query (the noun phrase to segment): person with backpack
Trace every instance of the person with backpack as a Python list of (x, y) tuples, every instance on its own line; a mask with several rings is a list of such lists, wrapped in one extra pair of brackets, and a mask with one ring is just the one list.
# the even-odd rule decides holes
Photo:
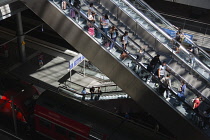
[(122, 47), (125, 51), (128, 44), (128, 32), (126, 30), (125, 32), (122, 36), (121, 38), (122, 46)]
[(111, 38), (113, 42), (111, 42), (109, 50), (113, 49), (114, 45), (114, 42), (116, 42), (116, 38), (118, 37), (118, 31), (116, 27), (114, 26), (112, 26), (112, 29), (111, 27), (110, 32)]

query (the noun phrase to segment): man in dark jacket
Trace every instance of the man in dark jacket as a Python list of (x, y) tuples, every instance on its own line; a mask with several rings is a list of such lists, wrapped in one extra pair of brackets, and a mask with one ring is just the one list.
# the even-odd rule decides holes
[(161, 65), (161, 62), (159, 58), (161, 56), (158, 54), (154, 57), (153, 58), (150, 63), (150, 65), (153, 65), (154, 67), (155, 68), (158, 63)]

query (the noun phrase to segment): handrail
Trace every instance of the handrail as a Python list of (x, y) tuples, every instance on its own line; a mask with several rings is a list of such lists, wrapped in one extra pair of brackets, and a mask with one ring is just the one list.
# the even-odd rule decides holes
[(96, 95), (100, 94), (101, 95), (109, 93), (115, 93), (120, 92), (121, 93), (124, 91), (115, 91), (103, 92), (99, 93), (95, 92), (94, 93), (86, 92), (86, 94), (84, 94), (80, 92), (79, 92), (76, 90), (74, 90), (70, 88), (68, 88), (64, 86), (60, 86), (59, 85), (58, 90), (61, 88), (67, 90), (71, 92), (74, 92), (74, 94), (81, 95), (81, 96), (86, 95), (92, 95), (90, 94)]
[[(150, 131), (154, 129), (150, 128), (148, 128), (152, 126), (144, 122), (144, 124), (137, 123), (131, 120), (129, 120), (119, 115), (118, 115), (106, 110), (94, 105), (89, 103), (85, 101), (81, 101), (82, 103), (87, 105), (98, 109), (105, 112), (117, 117), (125, 120), (136, 125), (138, 125), (145, 128), (145, 129), (149, 129)], [(157, 132), (160, 134), (164, 136), (169, 137), (167, 136), (161, 132)], [(65, 97), (67, 95), (68, 98), (74, 98), (72, 97), (71, 97), (66, 94), (65, 93)], [(57, 94), (62, 94), (59, 92), (59, 88), (57, 92), (59, 93)], [(148, 126), (143, 125), (145, 124)]]
[(205, 22), (199, 21), (193, 19), (181, 17), (176, 15), (172, 15), (165, 13), (164, 13), (160, 11), (157, 12), (161, 14), (161, 15), (165, 15), (171, 17), (185, 20), (192, 21), (198, 23), (204, 24), (209, 26), (210, 24)]
[[(201, 92), (196, 89), (189, 83), (181, 76), (174, 71), (169, 65), (166, 66), (170, 69), (169, 70), (174, 72), (173, 76), (177, 79), (179, 79), (186, 82), (184, 83), (188, 83), (187, 84), (188, 89), (190, 86), (190, 91), (191, 91), (196, 95), (198, 95), (205, 99), (204, 102), (205, 102), (210, 105), (210, 100), (201, 94)], [(132, 42), (132, 43), (136, 45), (134, 46), (137, 46), (142, 49), (142, 47), (140, 46), (134, 41), (129, 37), (129, 38), (128, 42)], [(98, 15), (102, 16), (100, 12), (95, 8), (93, 9), (98, 12), (96, 12), (97, 14)], [(146, 53), (150, 58), (150, 59), (154, 58), (147, 52), (143, 52)], [(123, 31), (119, 28), (118, 27), (118, 31), (122, 31), (121, 32)], [(112, 23), (114, 25), (111, 21), (109, 22)], [(193, 90), (195, 91), (192, 91)]]
[[(144, 82), (143, 81), (135, 72), (130, 69), (128, 69), (128, 68), (125, 64), (120, 61), (115, 57), (114, 56), (114, 55), (109, 52), (109, 54), (113, 57), (119, 62), (128, 70), (134, 75), (141, 81), (142, 81), (143, 84), (149, 88), (156, 94), (157, 94), (157, 91), (156, 91)], [(106, 36), (105, 35), (97, 26), (96, 24), (93, 24), (93, 28), (94, 27), (105, 36), (106, 39), (113, 43), (114, 43), (114, 44), (119, 50), (123, 50), (121, 46), (117, 43), (116, 43), (112, 40)], [(139, 62), (131, 55), (125, 50), (124, 50), (128, 55), (128, 59), (129, 57), (132, 61), (136, 62), (136, 64), (144, 70), (147, 71), (146, 67), (140, 62)], [(197, 112), (191, 108), (191, 106), (184, 101), (181, 102), (183, 103), (198, 116), (202, 118), (204, 121), (205, 123), (205, 121), (201, 115)], [(159, 85), (163, 86), (164, 88), (165, 86), (165, 85), (159, 81), (161, 80), (157, 78), (156, 78), (154, 74), (153, 73), (149, 73), (150, 77), (151, 76), (158, 81)], [(87, 15), (85, 14), (73, 7), (73, 9), (79, 13), (81, 13), (82, 17), (86, 20), (87, 20)], [(179, 99), (176, 93), (173, 89), (169, 89), (167, 86), (166, 89), (167, 89), (178, 99)], [(169, 106), (178, 113), (183, 116), (183, 114), (172, 106), (172, 105), (168, 103)], [(57, 4), (53, 4), (58, 8), (59, 8), (58, 10), (60, 9)], [(159, 98), (160, 98), (167, 103), (165, 100), (162, 99), (164, 98), (159, 96)], [(93, 37), (90, 36), (90, 37), (96, 41)], [(62, 12), (65, 14), (66, 14), (63, 10)], [(106, 50), (102, 47), (104, 50), (108, 52), (107, 50)], [(69, 18), (69, 16), (66, 17)], [(73, 20), (72, 22), (74, 22), (76, 24)], [(191, 124), (193, 124), (192, 121)], [(188, 118), (187, 120), (189, 121)]]

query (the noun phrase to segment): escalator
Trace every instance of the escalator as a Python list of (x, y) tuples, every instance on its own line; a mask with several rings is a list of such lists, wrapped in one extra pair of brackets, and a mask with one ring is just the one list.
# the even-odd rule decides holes
[[(96, 66), (113, 81), (135, 101), (147, 111), (151, 113), (153, 117), (157, 119), (161, 123), (177, 137), (177, 139), (208, 139), (208, 130), (207, 132), (202, 129), (191, 120), (191, 114), (195, 112), (190, 108), (190, 106), (184, 102), (182, 105), (174, 105), (167, 101), (161, 96), (157, 94), (158, 89), (154, 87), (154, 84), (148, 84), (140, 78), (141, 74), (134, 71), (130, 65), (132, 61), (137, 63), (134, 56), (125, 51), (127, 54), (127, 58), (123, 60), (120, 59), (120, 53), (123, 51), (119, 43), (115, 43), (116, 51), (108, 51), (104, 45), (103, 40), (99, 39), (94, 36), (90, 36), (85, 28), (87, 18), (86, 13), (80, 12), (81, 18), (76, 20), (69, 17), (69, 10), (64, 10), (64, 11), (60, 9), (60, 4), (54, 3), (53, 1), (41, 0), (33, 0), (29, 1), (25, 1), (26, 6), (32, 10), (36, 14), (47, 24), (53, 29), (70, 44), (76, 48), (80, 52), (89, 60)], [(152, 76), (155, 80), (160, 81), (155, 78), (153, 74), (147, 72), (145, 67), (142, 63), (138, 63), (139, 69), (144, 70), (148, 75)], [(176, 93), (173, 89), (170, 90), (173, 95), (174, 100), (178, 100)], [(100, 32), (101, 32), (98, 25), (94, 24), (95, 29)], [(197, 114), (201, 120), (203, 119)], [(111, 41), (108, 37), (107, 40)], [(184, 103), (185, 107), (182, 106)], [(204, 120), (201, 122), (205, 122)]]
[(129, 36), (138, 44), (144, 48), (146, 48), (148, 53), (154, 56), (154, 51), (162, 56), (162, 57), (167, 63), (171, 68), (175, 70), (177, 74), (181, 75), (185, 80), (195, 88), (204, 96), (207, 98), (210, 98), (209, 95), (210, 91), (209, 84), (206, 84), (206, 82), (209, 83), (210, 77), (209, 72), (210, 74), (209, 68), (204, 64), (197, 58), (193, 59), (196, 60), (190, 65), (191, 57), (190, 52), (185, 49), (181, 44), (179, 44), (181, 50), (178, 54), (174, 49), (174, 40), (160, 28), (142, 13), (136, 9), (128, 2), (124, 0), (110, 0), (109, 2), (101, 0), (100, 3), (97, 3), (96, 6), (98, 10), (104, 13), (107, 13), (111, 15), (115, 15), (117, 18), (114, 19), (110, 18), (111, 20), (115, 20), (117, 24), (121, 26), (120, 22), (122, 22), (124, 29), (130, 32)]

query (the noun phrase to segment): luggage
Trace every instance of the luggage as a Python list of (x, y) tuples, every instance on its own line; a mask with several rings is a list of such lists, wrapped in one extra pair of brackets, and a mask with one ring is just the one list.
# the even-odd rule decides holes
[(128, 57), (128, 54), (125, 52), (123, 52), (120, 56), (120, 57), (122, 60)]
[(110, 46), (110, 41), (107, 40), (104, 45), (105, 48), (106, 46), (106, 48)]
[(91, 26), (88, 30), (89, 35), (94, 36), (95, 34), (93, 26), (92, 28)]
[(70, 16), (71, 18), (75, 18), (76, 17), (75, 10), (71, 8), (70, 11)]
[(63, 10), (65, 10), (67, 5), (66, 1), (62, 1), (61, 6)]

